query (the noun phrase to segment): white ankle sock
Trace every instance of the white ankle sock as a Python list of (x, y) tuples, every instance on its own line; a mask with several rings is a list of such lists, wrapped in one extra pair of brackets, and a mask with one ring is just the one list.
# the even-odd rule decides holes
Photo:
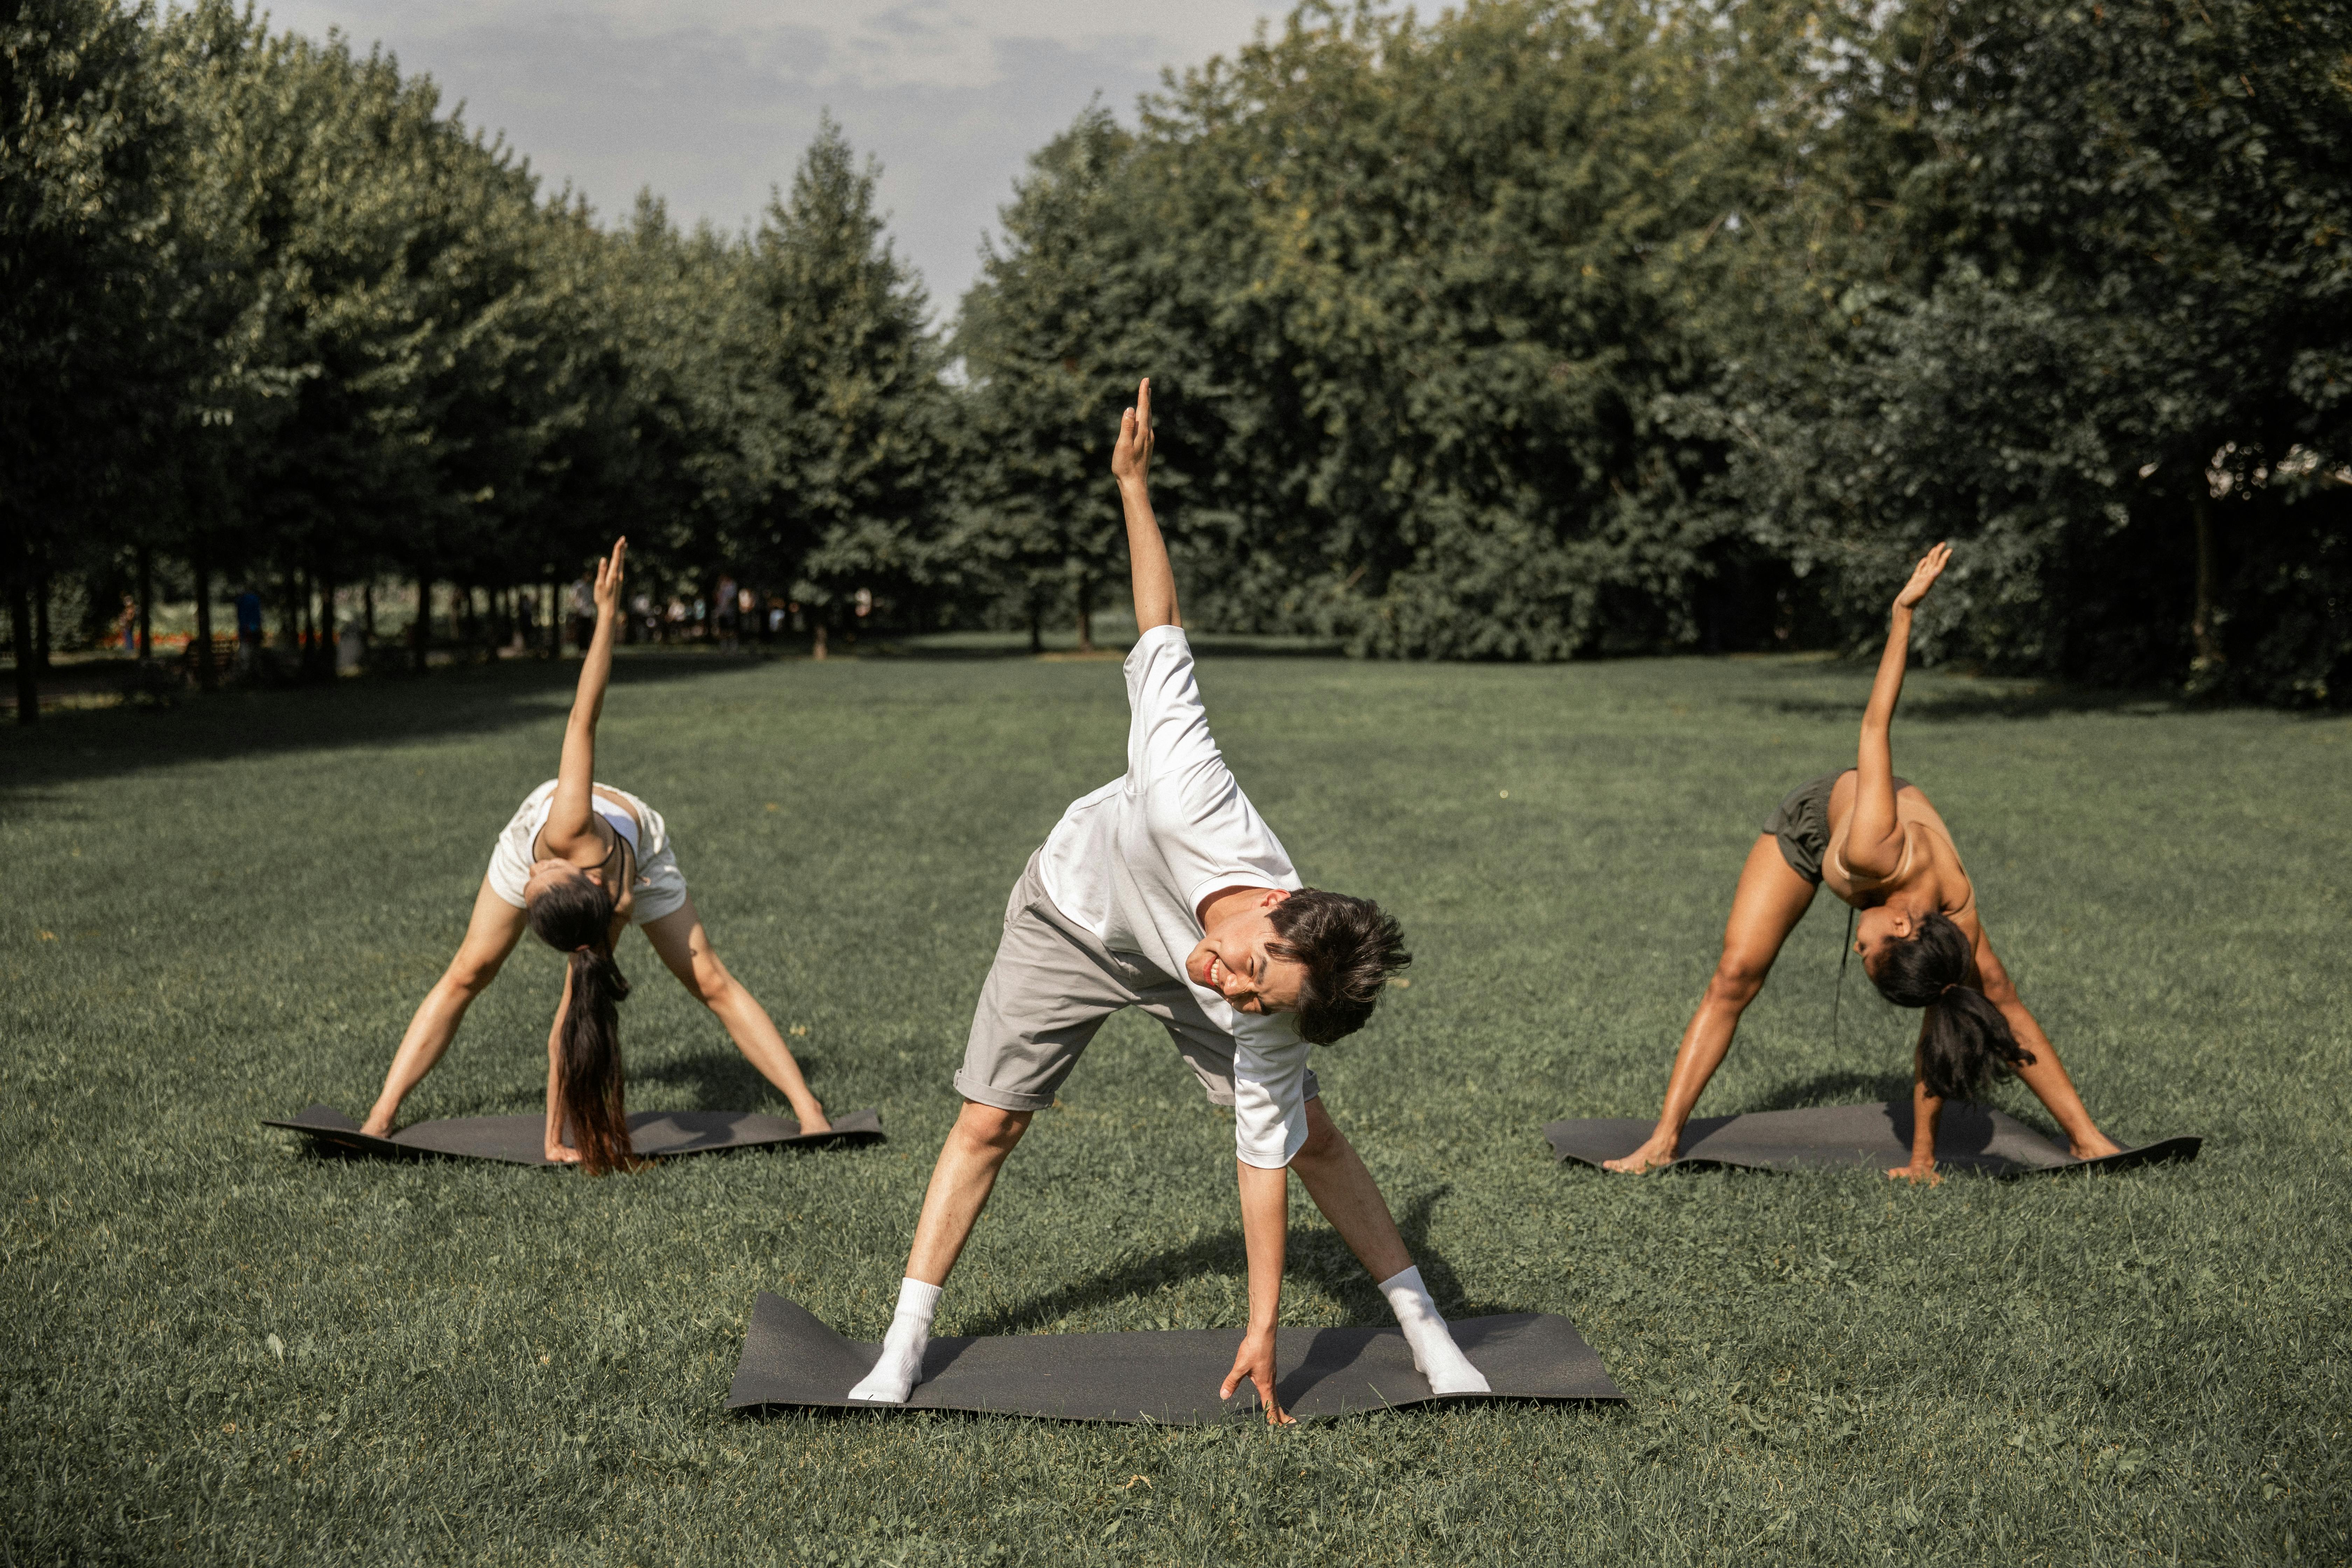
[(1402, 1328), (1416, 1367), (1428, 1381), (1433, 1393), (1444, 1394), (1490, 1393), (1488, 1382), (1459, 1349), (1414, 1265), (1378, 1285)]
[(943, 1288), (908, 1278), (902, 1280), (898, 1301), (878, 1360), (870, 1374), (847, 1394), (851, 1400), (903, 1405), (919, 1380), (931, 1322)]

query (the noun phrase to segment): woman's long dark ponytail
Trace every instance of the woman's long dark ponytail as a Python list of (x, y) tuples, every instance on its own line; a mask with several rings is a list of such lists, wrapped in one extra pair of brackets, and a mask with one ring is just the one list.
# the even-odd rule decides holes
[(526, 916), (535, 934), (568, 955), (567, 999), (558, 1036), (556, 1079), (566, 1119), (583, 1167), (591, 1173), (636, 1168), (625, 1112), (617, 1005), (631, 990), (608, 946), (614, 905), (604, 889), (584, 879), (565, 878), (530, 901)]
[(1927, 1010), (1919, 1048), (1919, 1075), (1928, 1092), (1940, 1099), (1981, 1100), (1992, 1081), (2036, 1060), (2018, 1044), (2005, 1018), (1982, 992), (1968, 984), (1974, 952), (1960, 928), (1939, 911), (1924, 917), (1911, 940), (1887, 942), (1872, 978), (1883, 995), (1896, 1005)]

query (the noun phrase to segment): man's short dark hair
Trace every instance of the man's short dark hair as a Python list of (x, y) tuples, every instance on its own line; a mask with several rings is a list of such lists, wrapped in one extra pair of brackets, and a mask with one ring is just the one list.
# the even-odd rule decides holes
[(1369, 1020), (1390, 976), (1411, 963), (1399, 922), (1370, 900), (1306, 888), (1267, 911), (1277, 941), (1268, 950), (1303, 963), (1306, 970), (1295, 1015), (1298, 1034), (1310, 1044), (1330, 1044), (1361, 1028)]

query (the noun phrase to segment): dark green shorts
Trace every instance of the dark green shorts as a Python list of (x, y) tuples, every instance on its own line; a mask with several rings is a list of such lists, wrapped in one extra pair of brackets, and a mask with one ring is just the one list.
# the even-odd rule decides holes
[[(1783, 858), (1792, 870), (1816, 887), (1822, 880), (1822, 863), (1828, 845), (1830, 797), (1837, 783), (1851, 768), (1841, 768), (1808, 782), (1788, 794), (1762, 826), (1761, 831), (1775, 837)], [(1892, 781), (1896, 793), (1908, 786), (1908, 781), (1897, 776)]]

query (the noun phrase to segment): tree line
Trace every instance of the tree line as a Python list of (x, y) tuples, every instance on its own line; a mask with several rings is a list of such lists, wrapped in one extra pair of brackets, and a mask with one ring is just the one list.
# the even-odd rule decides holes
[[(1554, 659), (1635, 652), (1840, 646), (1871, 637), (1908, 562), (1939, 537), (1963, 547), (1925, 651), (1991, 668), (2310, 706), (2352, 700), (2352, 5), (2242, 0), (2052, 7), (2008, 0), (1476, 2), (1433, 18), (1310, 3), (1248, 46), (1169, 81), (1128, 127), (1097, 103), (1030, 160), (970, 293), (942, 321), (887, 239), (873, 173), (829, 121), (754, 226), (683, 230), (650, 194), (608, 225), (380, 52), (280, 34), (224, 0), (160, 13), (110, 0), (0, 0), (0, 503), (20, 689), (38, 663), (50, 584), (180, 574), (205, 614), (217, 583), (247, 584), (331, 639), (335, 585), (403, 579), (457, 605), (564, 582), (614, 532), (663, 581), (706, 586), (727, 575), (792, 600), (812, 627), (1089, 625), (1122, 563), (1107, 445), (1139, 373), (1155, 377), (1163, 500), (1190, 611), (1215, 629), (1315, 632), (1365, 656)], [(399, 656), (423, 662), (429, 616)]]

